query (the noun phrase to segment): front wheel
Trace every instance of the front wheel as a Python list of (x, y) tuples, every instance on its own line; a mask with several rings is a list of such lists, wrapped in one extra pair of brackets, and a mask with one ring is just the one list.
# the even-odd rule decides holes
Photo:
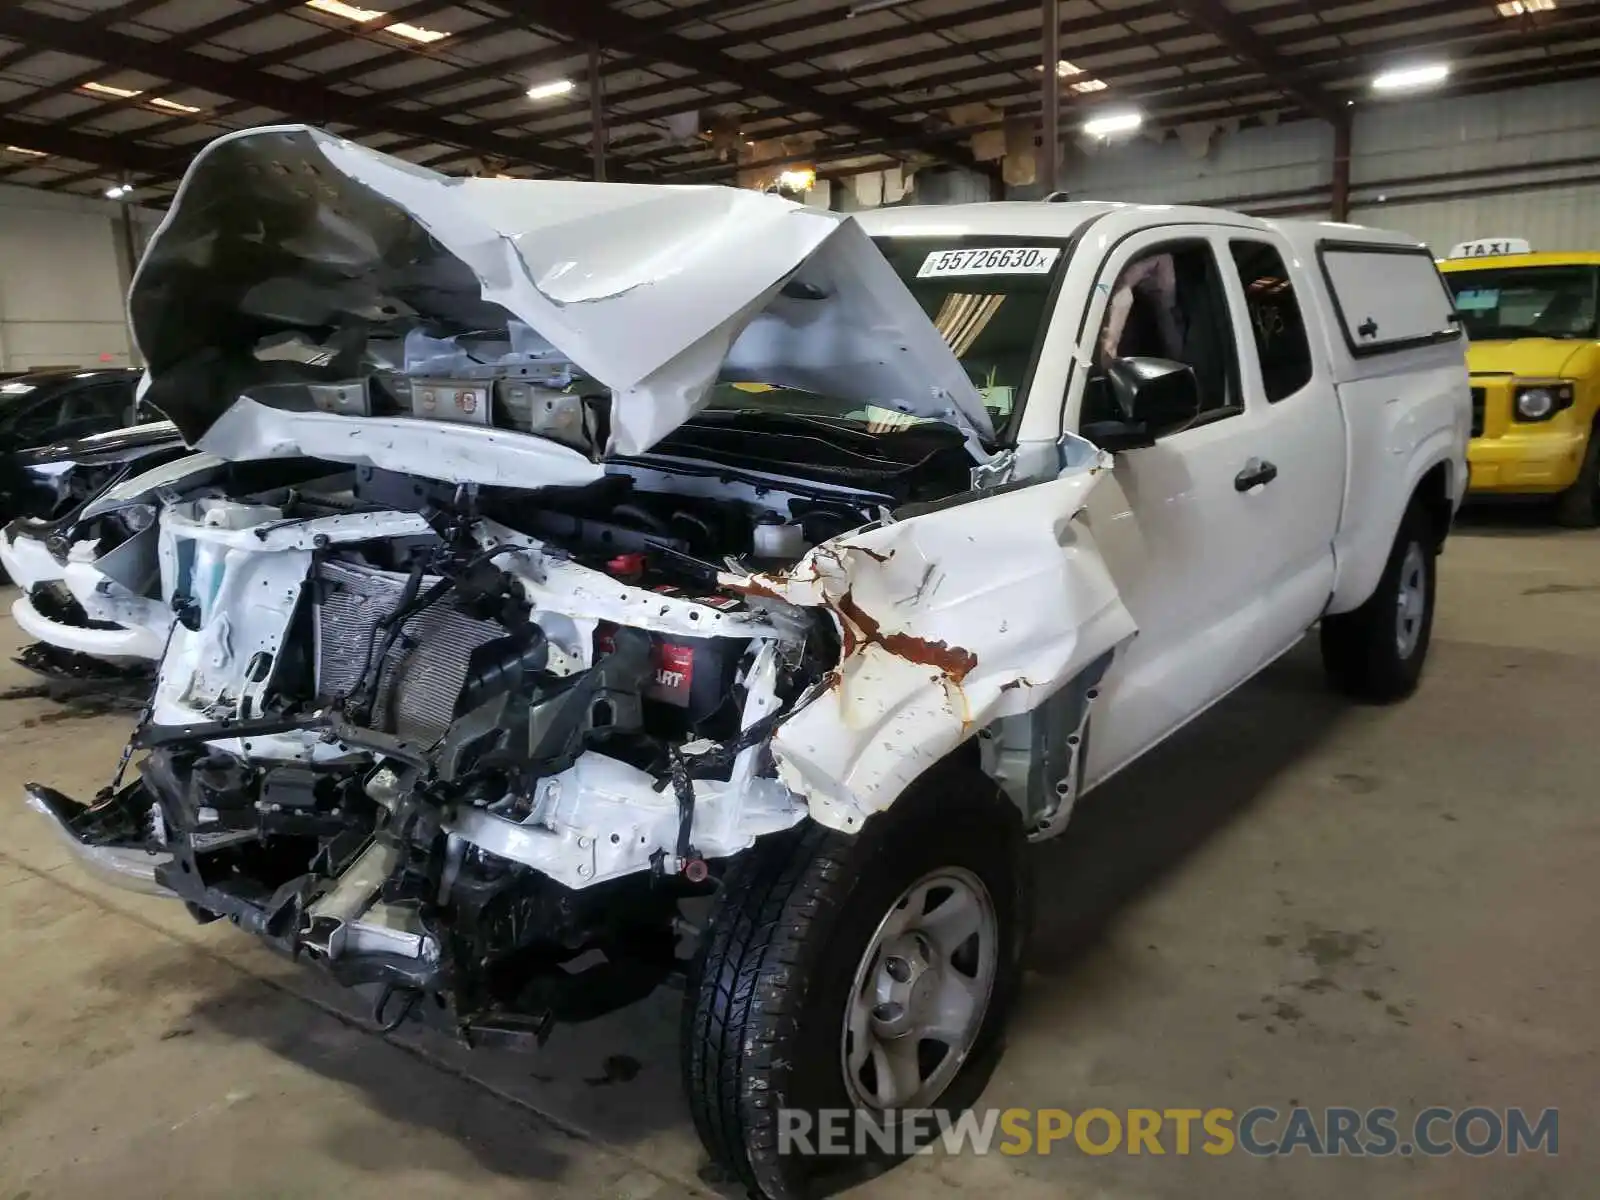
[(1590, 432), (1583, 460), (1574, 483), (1556, 497), (1555, 518), (1559, 525), (1574, 528), (1592, 528), (1600, 523), (1600, 425)]
[[(735, 862), (723, 882), (688, 986), (682, 1032), (683, 1076), (697, 1130), (716, 1167), (758, 1196), (789, 1200), (846, 1185), (916, 1149), (903, 1118), (909, 1112), (953, 1115), (974, 1102), (993, 1068), (1001, 1032), (1018, 986), (1030, 902), (1024, 837), (1018, 812), (976, 768), (944, 768), (927, 776), (853, 838), (810, 823), (765, 839)], [(934, 1128), (924, 1118), (916, 1129), (924, 1139)]]
[(1356, 698), (1381, 703), (1405, 698), (1417, 687), (1430, 644), (1437, 578), (1437, 539), (1423, 509), (1414, 503), (1404, 516), (1376, 591), (1362, 606), (1350, 612), (1323, 617), (1319, 634), (1325, 671), (1335, 687)]

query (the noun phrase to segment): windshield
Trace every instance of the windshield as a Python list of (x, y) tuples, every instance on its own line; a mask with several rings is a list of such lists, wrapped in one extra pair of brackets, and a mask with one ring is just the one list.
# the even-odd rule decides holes
[[(930, 238), (905, 236), (873, 239), (953, 351), (982, 397), (997, 434), (1011, 423), (1031, 371), (1045, 324), (1054, 284), (1065, 261), (1065, 240), (1048, 238), (988, 236)], [(863, 425), (869, 432), (884, 433), (928, 423), (928, 419), (910, 416), (892, 409), (757, 384), (719, 385), (709, 408), (823, 417)]]
[(1504, 340), (1535, 337), (1588, 339), (1596, 337), (1597, 289), (1600, 285), (1600, 268), (1589, 266), (1551, 266), (1446, 272), (1445, 278), (1454, 295), (1455, 304), (1469, 337), (1474, 340)]

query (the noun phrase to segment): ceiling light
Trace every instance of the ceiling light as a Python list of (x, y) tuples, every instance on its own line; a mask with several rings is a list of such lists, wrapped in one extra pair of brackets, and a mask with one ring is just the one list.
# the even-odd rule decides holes
[[(1072, 80), (1068, 86), (1073, 92), (1084, 94), (1105, 90), (1108, 86), (1104, 81), (1086, 74), (1084, 69), (1067, 60), (1058, 60), (1056, 73), (1059, 79)], [(1044, 65), (1038, 64), (1032, 69), (1042, 73)]]
[(787, 169), (780, 173), (777, 179), (778, 186), (785, 191), (800, 192), (808, 191), (814, 186), (816, 177), (815, 170), (810, 168)]
[[(306, 6), (333, 16), (361, 24), (366, 24), (382, 20), (391, 14), (383, 11), (362, 8), (336, 0), (306, 0)], [(447, 32), (432, 30), (406, 22), (398, 22), (381, 26), (382, 31), (422, 44), (430, 44), (451, 36)]]
[(3, 148), (6, 152), (27, 157), (46, 157), (46, 152), (40, 151), (16, 145), (5, 145)]
[(1088, 120), (1082, 126), (1082, 131), (1092, 137), (1107, 137), (1114, 134), (1134, 131), (1141, 127), (1143, 118), (1139, 112), (1131, 112), (1109, 114)]
[(307, 0), (306, 6), (329, 14), (359, 23), (371, 22), (387, 14), (380, 11), (363, 9), (339, 0)]
[(423, 44), (430, 44), (446, 38), (450, 36), (447, 32), (428, 29), (405, 22), (401, 22), (383, 26), (385, 32)]
[(1372, 84), (1374, 90), (1385, 91), (1408, 90), (1436, 85), (1449, 77), (1450, 69), (1447, 64), (1435, 63), (1391, 70), (1375, 77)]
[(119, 184), (107, 189), (105, 193), (106, 198), (113, 200), (119, 200), (131, 195), (133, 190), (130, 184)]
[(126, 99), (141, 95), (141, 90), (122, 88), (91, 81), (81, 84), (81, 90), (103, 95)]
[(566, 94), (572, 91), (576, 85), (569, 79), (560, 79), (532, 86), (527, 91), (528, 98), (536, 100), (550, 98)]
[(1556, 0), (1506, 0), (1496, 4), (1497, 11), (1502, 17), (1511, 18), (1522, 15), (1537, 12), (1552, 11), (1556, 6)]
[(187, 105), (162, 97), (152, 97), (147, 101), (151, 106), (170, 111), (188, 114), (197, 114), (202, 110), (198, 107)]

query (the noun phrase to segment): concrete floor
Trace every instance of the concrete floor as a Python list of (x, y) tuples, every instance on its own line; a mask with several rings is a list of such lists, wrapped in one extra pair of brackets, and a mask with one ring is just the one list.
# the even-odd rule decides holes
[[(1600, 901), (1600, 741), (1594, 719), (1600, 656), (1600, 534), (1553, 533), (1532, 517), (1476, 519), (1449, 544), (1431, 663), (1420, 695), (1396, 709), (1352, 709), (1326, 694), (1311, 644), (1087, 801), (1066, 838), (1042, 848), (1039, 928), (1023, 1010), (985, 1101), (996, 1106), (1249, 1108), (1256, 1105), (1560, 1106), (1559, 1157), (1339, 1160), (1055, 1155), (921, 1158), (854, 1192), (871, 1200), (969, 1193), (1106, 1198), (1587, 1197), (1596, 1194)], [(282, 963), (227, 926), (196, 927), (176, 905), (105, 890), (72, 868), (42, 822), (13, 801), (0, 807), (0, 1200), (91, 1197), (606, 1197), (635, 1200), (709, 1194), (676, 1080), (676, 995), (664, 993), (616, 1018), (561, 1031), (538, 1057), (472, 1055), (430, 1035), (375, 1036), (353, 999)], [(0, 678), (0, 763), (9, 786), (36, 777), (83, 796), (105, 781), (129, 727), (126, 716), (79, 717), (17, 692), (28, 677), (5, 661)], [(4, 620), (0, 651), (19, 640)]]

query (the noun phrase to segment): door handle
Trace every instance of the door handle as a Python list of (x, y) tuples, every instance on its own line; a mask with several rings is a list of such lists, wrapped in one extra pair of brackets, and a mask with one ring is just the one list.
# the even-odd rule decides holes
[(1236, 490), (1241, 493), (1247, 492), (1256, 487), (1268, 484), (1277, 477), (1278, 469), (1275, 464), (1263, 459), (1251, 458), (1234, 479)]

